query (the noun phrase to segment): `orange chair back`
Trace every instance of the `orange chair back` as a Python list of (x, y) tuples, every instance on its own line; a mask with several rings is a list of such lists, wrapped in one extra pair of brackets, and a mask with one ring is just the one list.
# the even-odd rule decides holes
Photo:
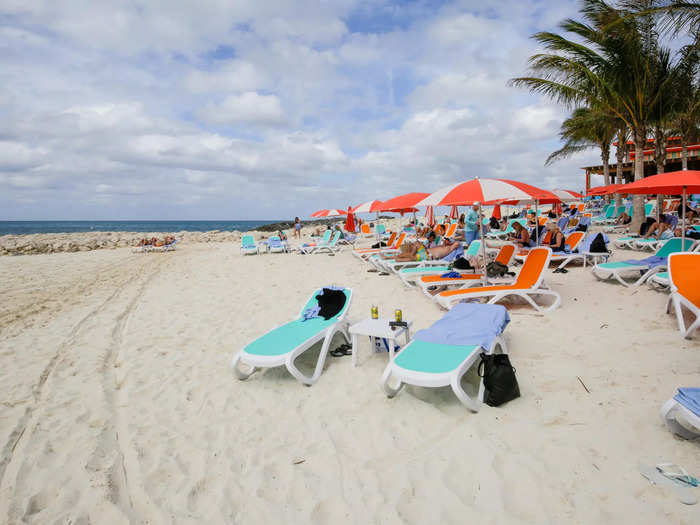
[[(398, 238), (395, 245), (394, 244), (393, 249), (399, 249), (403, 242), (406, 237), (406, 235), (405, 233), (401, 233)], [(388, 246), (391, 246), (391, 244), (387, 243)]]
[(573, 252), (583, 238), (586, 233), (578, 231), (577, 232), (573, 232), (565, 239), (565, 244), (569, 246), (570, 250)]
[(508, 266), (514, 254), (515, 250), (515, 246), (511, 244), (506, 244), (502, 246), (495, 260), (496, 261)]
[(551, 231), (547, 231), (543, 237), (541, 243), (539, 243), (543, 245), (547, 245), (549, 244), (551, 240), (552, 233)]
[(549, 248), (543, 247), (536, 247), (529, 251), (522, 268), (518, 276), (516, 283), (517, 288), (522, 289), (528, 289), (534, 287), (540, 278), (548, 261), (550, 253)]
[(364, 222), (361, 226), (361, 232), (364, 234), (371, 234), (371, 230), (369, 224), (365, 223)]
[(445, 234), (444, 233), (444, 237), (451, 237), (453, 236), (455, 232), (457, 227), (457, 223), (452, 223), (448, 228)]
[(700, 307), (700, 253), (676, 253), (669, 256), (669, 275), (672, 286), (679, 293), (696, 306)]
[(548, 217), (539, 217), (538, 220), (538, 224), (541, 226), (545, 225), (547, 223)]
[(391, 247), (393, 242), (395, 241), (397, 234), (396, 232), (392, 232), (387, 242), (387, 246)]
[(579, 212), (582, 213), (583, 213), (585, 206), (585, 204), (579, 204), (578, 207)]

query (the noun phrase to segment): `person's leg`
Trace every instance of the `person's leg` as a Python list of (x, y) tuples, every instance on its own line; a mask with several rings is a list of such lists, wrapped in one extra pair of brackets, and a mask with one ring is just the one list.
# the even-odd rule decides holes
[(649, 238), (659, 227), (659, 223), (657, 222), (652, 223), (647, 230), (646, 235), (645, 233), (644, 238)]

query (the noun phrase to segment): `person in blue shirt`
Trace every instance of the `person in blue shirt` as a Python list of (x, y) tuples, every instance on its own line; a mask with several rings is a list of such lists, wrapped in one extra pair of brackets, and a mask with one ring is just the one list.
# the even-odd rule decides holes
[(464, 227), (465, 233), (465, 242), (468, 244), (479, 237), (479, 216), (478, 212), (479, 208), (479, 203), (477, 202), (466, 212), (465, 217)]

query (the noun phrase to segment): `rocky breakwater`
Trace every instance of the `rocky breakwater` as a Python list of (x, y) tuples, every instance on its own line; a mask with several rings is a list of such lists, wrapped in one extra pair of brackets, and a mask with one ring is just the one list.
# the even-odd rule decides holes
[[(8, 235), (0, 236), (0, 255), (14, 255), (45, 254), (65, 252), (89, 251), (99, 249), (112, 249), (138, 246), (141, 239), (155, 237), (162, 240), (165, 235), (177, 238), (179, 244), (205, 243), (212, 242), (240, 242), (242, 232), (234, 231), (223, 231), (215, 230), (204, 232), (183, 231), (166, 233), (160, 232), (92, 232), (70, 233), (53, 233), (22, 235)], [(257, 238), (262, 238), (270, 235), (257, 232), (249, 232)]]

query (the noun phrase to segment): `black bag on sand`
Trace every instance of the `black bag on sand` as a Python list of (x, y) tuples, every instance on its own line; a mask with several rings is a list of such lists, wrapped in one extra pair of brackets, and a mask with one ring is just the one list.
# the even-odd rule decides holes
[(509, 274), (508, 270), (508, 266), (505, 265), (497, 261), (493, 261), (488, 263), (486, 267), (486, 272), (488, 277), (501, 277), (507, 274)]
[(371, 246), (371, 248), (375, 249), (387, 246), (385, 242), (381, 241), (377, 243), (376, 243)]
[(591, 243), (589, 249), (589, 253), (604, 253), (608, 252), (603, 235), (600, 233), (598, 233)]
[(513, 368), (507, 354), (487, 354), (483, 352), (480, 354), (481, 360), (478, 369), (478, 375), (483, 378), (484, 386), (484, 401), (487, 405), (495, 407), (503, 404), (513, 399), (520, 397), (520, 393), (519, 388), (515, 374), (515, 368)]

